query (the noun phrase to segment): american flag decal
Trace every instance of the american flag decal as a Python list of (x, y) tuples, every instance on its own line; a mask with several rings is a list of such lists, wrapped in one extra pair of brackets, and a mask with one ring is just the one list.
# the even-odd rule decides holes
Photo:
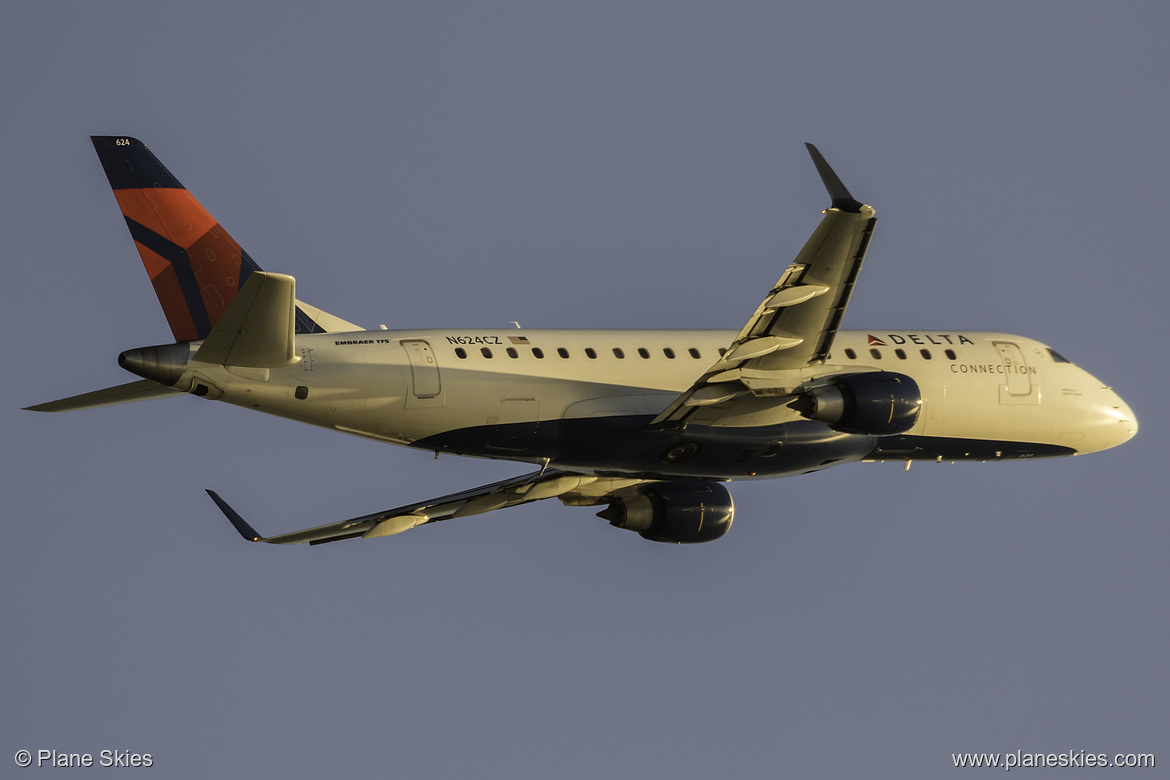
[(515, 337), (511, 336), (508, 337), (510, 342), (515, 345), (527, 345), (530, 343), (527, 337), (519, 336), (521, 337)]
[(887, 346), (887, 344), (881, 339), (867, 333), (867, 346)]

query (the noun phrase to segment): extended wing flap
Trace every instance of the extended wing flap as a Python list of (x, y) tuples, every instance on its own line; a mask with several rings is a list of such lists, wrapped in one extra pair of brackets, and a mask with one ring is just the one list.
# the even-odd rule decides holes
[[(723, 361), (727, 363), (755, 358), (750, 367), (765, 370), (799, 369), (825, 358), (849, 300), (876, 222), (871, 208), (865, 207), (857, 214), (830, 209), (803, 249), (742, 330)], [(784, 340), (799, 339), (791, 348), (737, 357), (736, 353), (748, 345), (778, 339)]]
[[(654, 426), (693, 423), (712, 425), (765, 424), (760, 415), (778, 405), (774, 396), (783, 396), (802, 382), (801, 370), (825, 362), (857, 278), (876, 222), (873, 209), (855, 200), (812, 144), (807, 145), (833, 203), (816, 229), (720, 359), (653, 421)], [(767, 422), (780, 422), (790, 415), (778, 410)], [(774, 397), (763, 406), (752, 398), (762, 395)]]

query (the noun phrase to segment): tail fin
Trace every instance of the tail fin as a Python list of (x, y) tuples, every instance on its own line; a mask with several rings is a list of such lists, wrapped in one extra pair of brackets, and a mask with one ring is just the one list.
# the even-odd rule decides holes
[[(95, 136), (91, 138), (176, 341), (193, 341), (207, 336), (252, 273), (260, 270), (258, 265), (140, 141), (131, 137)], [(321, 312), (312, 318), (298, 306), (295, 316), (296, 333), (311, 333), (338, 330), (358, 330), (356, 326)]]

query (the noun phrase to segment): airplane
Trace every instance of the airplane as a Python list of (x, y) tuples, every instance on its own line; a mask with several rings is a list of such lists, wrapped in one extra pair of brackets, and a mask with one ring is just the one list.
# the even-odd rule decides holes
[(732, 525), (735, 507), (725, 482), (803, 474), (858, 461), (992, 461), (1079, 455), (1118, 446), (1137, 434), (1136, 416), (1115, 391), (1043, 343), (1017, 335), (959, 330), (839, 330), (876, 223), (873, 208), (856, 200), (814, 145), (805, 144), (831, 201), (815, 231), (739, 331), (500, 329), (367, 330), (297, 299), (294, 277), (262, 269), (137, 138), (99, 135), (91, 139), (171, 329), (175, 342), (122, 351), (117, 363), (142, 380), (30, 407), (34, 411), (57, 412), (189, 394), (416, 450), (522, 462), (540, 468), (516, 478), (307, 529), (263, 537), (213, 490), (205, 491), (244, 539), (272, 544), (315, 544), (390, 536), (424, 525), (556, 497), (566, 506), (603, 507), (597, 516), (654, 542), (701, 543), (722, 537)]

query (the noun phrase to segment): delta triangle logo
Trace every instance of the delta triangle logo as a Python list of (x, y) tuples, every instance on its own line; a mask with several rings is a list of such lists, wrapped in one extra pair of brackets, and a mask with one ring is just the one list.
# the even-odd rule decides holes
[(874, 336), (870, 334), (867, 334), (867, 346), (887, 346), (887, 344), (881, 339)]

